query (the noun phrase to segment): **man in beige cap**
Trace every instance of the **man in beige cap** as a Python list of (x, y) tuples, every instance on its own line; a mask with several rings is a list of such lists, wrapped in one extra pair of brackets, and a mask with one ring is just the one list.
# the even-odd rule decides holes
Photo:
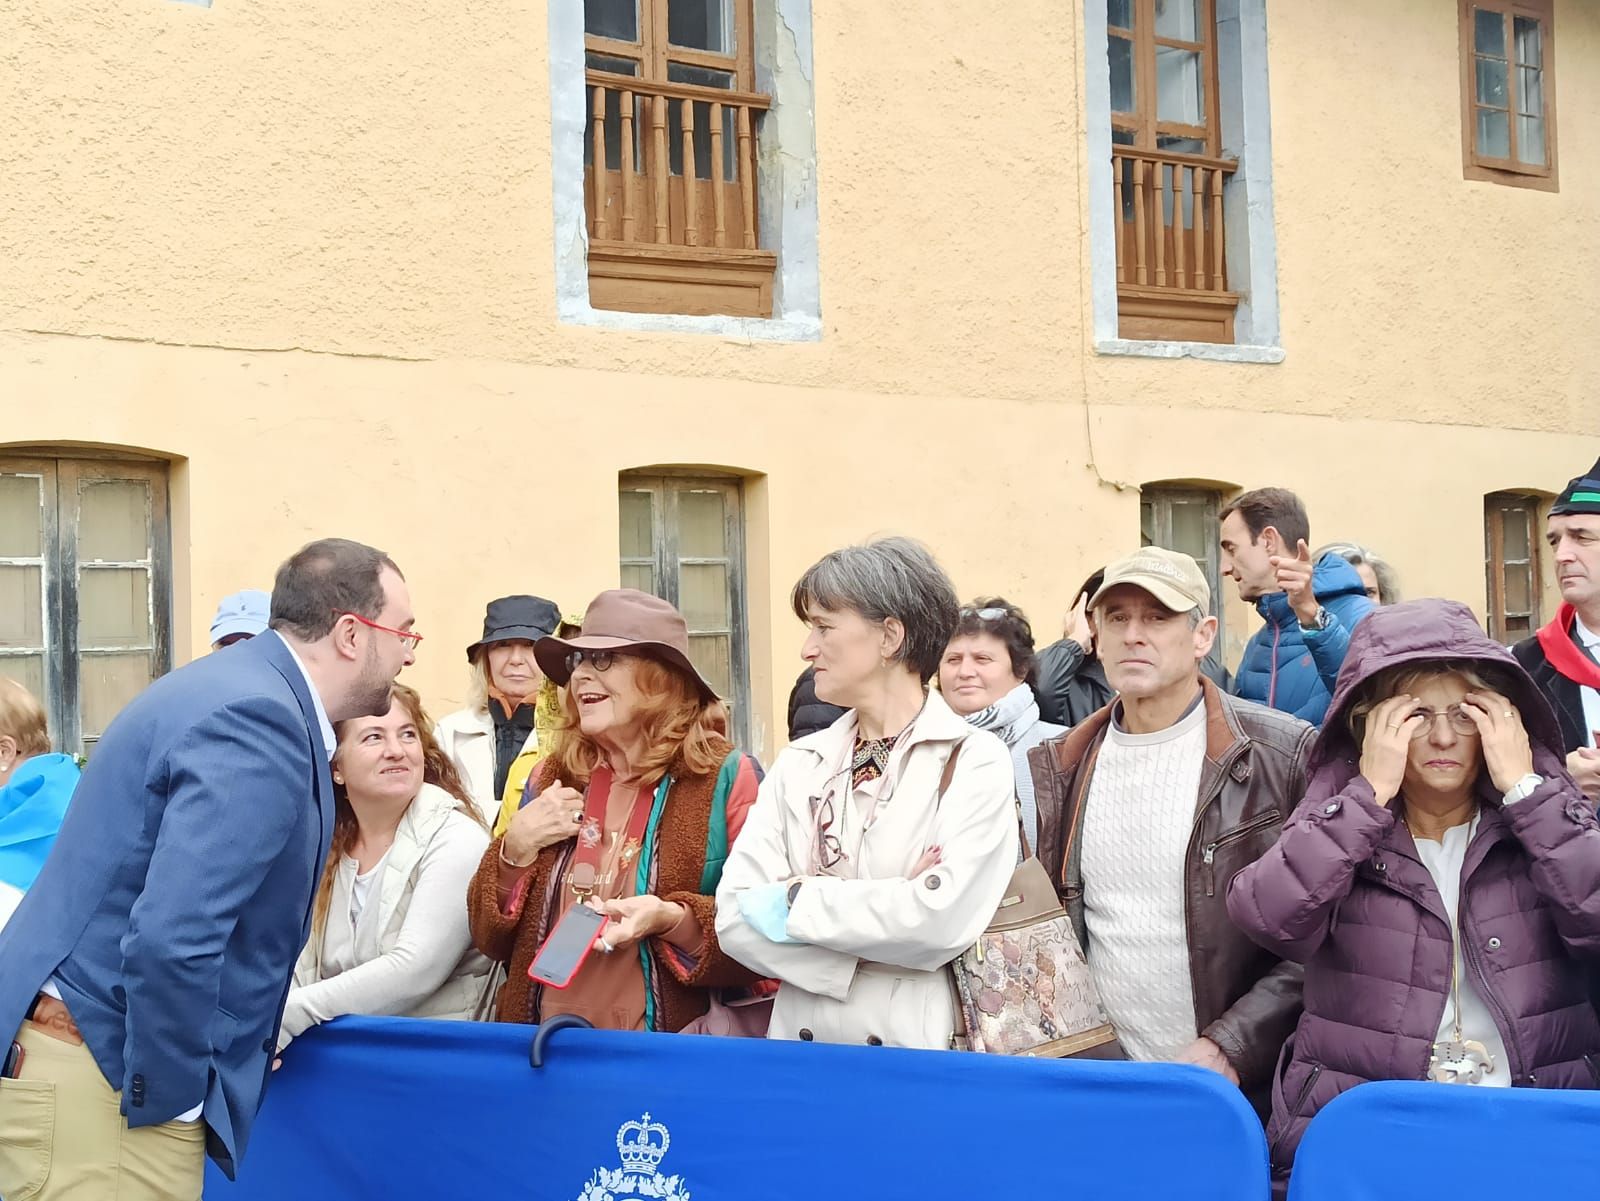
[(1195, 1063), (1235, 1081), (1264, 1112), (1277, 1054), (1299, 1015), (1301, 969), (1263, 951), (1237, 931), (1225, 913), (1228, 878), (1270, 848), (1303, 792), (1306, 760), (1315, 731), (1302, 720), (1225, 694), (1200, 671), (1217, 633), (1205, 577), (1192, 557), (1149, 546), (1109, 566), (1088, 607), (1106, 677), (1118, 695), (1109, 705), (1029, 754), (1041, 821), (1039, 855), (1055, 878), (1124, 1051), (1131, 1059)]

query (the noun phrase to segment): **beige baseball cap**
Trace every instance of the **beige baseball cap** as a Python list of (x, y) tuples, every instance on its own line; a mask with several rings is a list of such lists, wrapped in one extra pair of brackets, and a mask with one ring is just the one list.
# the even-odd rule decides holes
[(1131, 585), (1144, 589), (1163, 605), (1174, 612), (1188, 612), (1197, 608), (1202, 616), (1209, 616), (1210, 590), (1204, 574), (1195, 560), (1186, 554), (1155, 546), (1150, 546), (1107, 566), (1102, 584), (1089, 601), (1088, 609), (1095, 609), (1110, 589), (1120, 585)]

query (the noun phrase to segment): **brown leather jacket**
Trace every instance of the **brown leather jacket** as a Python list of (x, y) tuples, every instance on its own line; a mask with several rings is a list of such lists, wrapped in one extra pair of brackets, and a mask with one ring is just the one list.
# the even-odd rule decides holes
[[(1239, 1074), (1242, 1089), (1254, 1102), (1265, 1103), (1278, 1053), (1294, 1026), (1301, 1008), (1302, 969), (1260, 949), (1231, 923), (1224, 902), (1230, 877), (1270, 848), (1304, 792), (1306, 763), (1316, 731), (1302, 720), (1222, 693), (1210, 680), (1202, 680), (1206, 713), (1206, 750), (1183, 884), (1198, 1033), (1215, 1042)], [(1083, 903), (1080, 811), (1113, 708), (1108, 705), (1063, 735), (1038, 745), (1029, 755), (1039, 813), (1039, 857), (1051, 873), (1082, 945), (1089, 950)]]

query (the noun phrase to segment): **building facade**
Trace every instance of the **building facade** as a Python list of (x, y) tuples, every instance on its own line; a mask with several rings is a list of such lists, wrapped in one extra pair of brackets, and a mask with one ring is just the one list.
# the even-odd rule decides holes
[[(491, 596), (531, 590), (574, 610), (619, 581), (663, 592), (689, 615), (699, 660), (732, 696), (743, 737), (761, 755), (777, 748), (803, 630), (787, 608), (790, 583), (822, 552), (881, 532), (911, 533), (933, 547), (965, 595), (1000, 593), (1025, 606), (1044, 642), (1093, 568), (1153, 537), (1214, 562), (1215, 511), (1239, 489), (1282, 483), (1305, 497), (1316, 541), (1364, 541), (1397, 566), (1406, 594), (1466, 599), (1508, 640), (1554, 611), (1540, 506), (1598, 452), (1600, 376), (1591, 329), (1600, 301), (1600, 9), (1571, 0), (1124, 0), (931, 5), (900, 0), (572, 0), (546, 5), (129, 0), (88, 7), (24, 0), (0, 13), (0, 100), (0, 668), (47, 695), (60, 742), (85, 747), (149, 676), (206, 651), (209, 615), (225, 593), (270, 584), (275, 564), (306, 539), (336, 533), (383, 546), (407, 571), (425, 640), (408, 677), (442, 714), (465, 693), (464, 648)], [(1222, 580), (1230, 661), (1257, 622)]]

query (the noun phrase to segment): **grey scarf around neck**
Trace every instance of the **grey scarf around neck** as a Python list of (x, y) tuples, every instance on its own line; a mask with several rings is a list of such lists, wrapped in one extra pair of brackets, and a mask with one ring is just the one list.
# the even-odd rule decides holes
[(990, 731), (1002, 739), (1008, 747), (1013, 747), (1027, 730), (1039, 720), (1039, 706), (1030, 686), (1024, 681), (988, 708), (966, 716), (965, 720), (976, 728)]

